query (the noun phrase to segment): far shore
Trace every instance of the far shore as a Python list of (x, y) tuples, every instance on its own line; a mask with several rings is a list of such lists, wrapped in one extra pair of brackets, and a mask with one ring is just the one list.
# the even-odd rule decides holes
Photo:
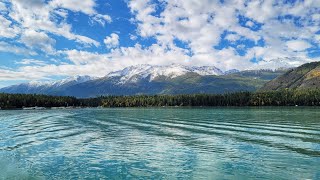
[(12, 107), (14, 108), (0, 108), (0, 110), (55, 110), (70, 109), (78, 109), (93, 108), (103, 108), (101, 107), (87, 107), (73, 106), (69, 106), (67, 107), (30, 107), (16, 108)]
[(137, 109), (156, 108), (262, 108), (273, 107), (277, 107), (281, 108), (282, 107), (320, 107), (318, 106), (308, 106), (288, 105), (280, 105), (278, 106), (143, 106), (123, 107), (101, 107), (103, 106), (95, 107), (75, 107), (71, 106), (67, 107), (34, 107), (14, 108), (0, 108), (0, 112), (2, 110), (12, 110), (31, 111), (51, 110), (63, 110), (82, 109), (118, 109), (118, 108), (122, 109), (133, 108)]

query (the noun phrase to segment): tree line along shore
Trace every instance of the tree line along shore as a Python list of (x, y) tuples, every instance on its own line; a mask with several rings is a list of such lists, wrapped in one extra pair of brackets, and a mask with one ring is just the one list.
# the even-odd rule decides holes
[(124, 96), (103, 96), (95, 98), (87, 98), (83, 99), (79, 98), (63, 96), (54, 96), (31, 94), (12, 94), (0, 93), (0, 109), (19, 109), (31, 107), (41, 107), (45, 108), (70, 107), (68, 108), (77, 107), (100, 107), (98, 106), (107, 107), (151, 107), (174, 106), (320, 106), (320, 89), (298, 90), (283, 89), (283, 90), (263, 92), (240, 92), (221, 94), (202, 94), (180, 95), (146, 95)]

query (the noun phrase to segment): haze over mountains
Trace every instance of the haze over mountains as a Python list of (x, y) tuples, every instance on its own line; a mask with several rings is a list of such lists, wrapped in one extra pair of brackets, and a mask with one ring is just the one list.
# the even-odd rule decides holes
[(7, 87), (0, 89), (1, 92), (11, 93), (36, 94), (62, 95), (66, 96), (87, 97), (94, 97), (102, 95), (124, 95), (147, 94), (181, 94), (204, 93), (222, 93), (240, 91), (254, 91), (261, 87), (267, 82), (273, 79), (284, 72), (283, 70), (250, 70), (241, 72), (235, 69), (223, 72), (223, 71), (213, 66), (203, 66), (199, 67), (195, 66), (190, 67), (177, 64), (173, 64), (164, 66), (143, 64), (143, 65), (131, 66), (119, 71), (112, 72), (101, 78), (85, 76), (76, 76), (59, 81), (49, 82), (33, 82), (20, 84)]

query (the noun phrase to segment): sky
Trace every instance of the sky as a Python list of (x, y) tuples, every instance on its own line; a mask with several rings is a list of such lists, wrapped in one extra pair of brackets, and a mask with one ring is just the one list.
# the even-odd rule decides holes
[(154, 0), (0, 0), (0, 87), (22, 82), (34, 80), (53, 80), (76, 75), (87, 75), (101, 77), (112, 71), (119, 70), (128, 66), (140, 64), (165, 65), (174, 63), (192, 66), (215, 66), (223, 70), (236, 69), (274, 68), (280, 64), (293, 65), (298, 65), (320, 59), (320, 0)]

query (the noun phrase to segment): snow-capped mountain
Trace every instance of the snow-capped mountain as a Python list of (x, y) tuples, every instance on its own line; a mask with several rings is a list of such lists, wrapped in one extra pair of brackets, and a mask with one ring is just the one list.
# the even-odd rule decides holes
[[(134, 83), (140, 80), (146, 80), (150, 82), (154, 80), (158, 77), (163, 77), (166, 79), (170, 79), (178, 77), (184, 75), (188, 73), (195, 73), (202, 76), (209, 75), (223, 75), (223, 72), (219, 69), (213, 66), (192, 67), (175, 64), (168, 65), (164, 66), (143, 64), (143, 65), (130, 66), (119, 71), (112, 72), (106, 75), (103, 79), (108, 81), (111, 77), (113, 79), (113, 83), (116, 84)], [(54, 81), (32, 81), (28, 83), (24, 83), (7, 87), (0, 89), (1, 92), (16, 93), (20, 93), (55, 94), (60, 94), (61, 91), (65, 91), (68, 87), (83, 83), (89, 81), (98, 80), (99, 78), (92, 77), (88, 76), (73, 76), (62, 80)]]
[(112, 72), (101, 78), (95, 78), (88, 76), (77, 76), (57, 81), (34, 81), (0, 89), (0, 92), (9, 93), (36, 94), (59, 95), (65, 96), (88, 97), (94, 97), (102, 95), (125, 95), (148, 94), (185, 94), (208, 93), (222, 93), (240, 91), (253, 91), (262, 86), (266, 82), (274, 78), (283, 73), (278, 71), (262, 70), (258, 72), (252, 71), (244, 71), (240, 72), (235, 69), (229, 70), (224, 72), (213, 66), (187, 66), (175, 64), (162, 66), (158, 65), (144, 65), (131, 66), (118, 71)]
[(96, 79), (96, 78), (88, 76), (72, 76), (61, 80), (53, 81), (31, 81), (28, 83), (24, 83), (20, 85), (24, 85), (32, 87), (55, 87), (67, 85), (80, 83), (85, 82), (87, 81)]
[(97, 79), (98, 78), (87, 76), (72, 76), (74, 77), (69, 77), (65, 79), (56, 81), (33, 81), (26, 83), (24, 83), (7, 87), (1, 89), (1, 92), (14, 93), (27, 93), (34, 94), (32, 93), (41, 94), (58, 94), (58, 91), (61, 91), (66, 88), (73, 85), (86, 82), (88, 81)]
[(219, 69), (213, 66), (200, 66), (202, 67), (191, 66), (193, 67), (176, 64), (167, 65), (163, 66), (156, 65), (154, 66), (146, 64), (142, 64), (142, 65), (131, 66), (126, 68), (122, 70), (109, 73), (106, 77), (119, 77), (120, 79), (119, 84), (123, 84), (129, 82), (136, 82), (141, 79), (147, 79), (148, 81), (152, 81), (158, 77), (173, 78), (184, 75), (188, 73), (194, 73), (198, 74), (202, 76), (209, 75), (223, 75), (223, 72)]

